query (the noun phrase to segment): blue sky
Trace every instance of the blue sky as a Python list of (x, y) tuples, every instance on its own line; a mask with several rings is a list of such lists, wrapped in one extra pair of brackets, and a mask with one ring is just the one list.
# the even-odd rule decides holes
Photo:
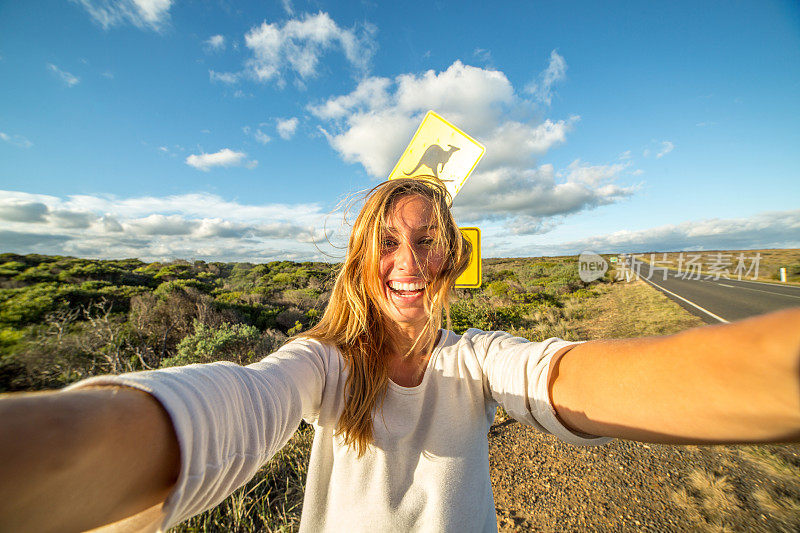
[(458, 223), (482, 227), (485, 257), (692, 249), (800, 247), (800, 8), (796, 2), (591, 2), (433, 3), (311, 2), (43, 0), (0, 4), (0, 251), (64, 254), (84, 257), (248, 261), (342, 257), (326, 243), (324, 229), (335, 231), (334, 243), (344, 234), (337, 206), (345, 196), (385, 180), (426, 111), (433, 108), (487, 146), (486, 156), (453, 203)]

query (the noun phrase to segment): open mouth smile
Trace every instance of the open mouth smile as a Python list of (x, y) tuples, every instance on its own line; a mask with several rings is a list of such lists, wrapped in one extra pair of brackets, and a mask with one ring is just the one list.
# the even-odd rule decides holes
[(386, 285), (393, 296), (410, 300), (422, 295), (424, 292), (427, 283), (423, 282), (418, 282), (412, 283), (393, 281), (388, 281)]

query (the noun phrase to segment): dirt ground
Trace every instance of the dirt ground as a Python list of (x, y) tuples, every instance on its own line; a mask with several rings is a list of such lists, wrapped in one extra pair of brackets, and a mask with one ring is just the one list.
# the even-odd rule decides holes
[[(800, 530), (800, 445), (738, 446), (668, 446), (618, 440), (601, 447), (574, 447), (500, 415), (490, 433), (490, 464), (499, 530), (506, 531), (738, 531), (793, 532)], [(587, 301), (584, 319), (586, 338), (626, 337), (636, 334), (667, 334), (700, 324), (693, 317), (664, 297), (640, 283), (634, 284), (617, 284), (604, 288), (600, 297)]]

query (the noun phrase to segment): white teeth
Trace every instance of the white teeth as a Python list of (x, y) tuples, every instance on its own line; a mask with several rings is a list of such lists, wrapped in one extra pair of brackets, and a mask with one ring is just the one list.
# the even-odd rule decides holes
[(411, 291), (420, 290), (425, 287), (425, 283), (420, 282), (418, 283), (403, 283), (394, 281), (390, 281), (389, 285), (392, 289), (404, 291)]

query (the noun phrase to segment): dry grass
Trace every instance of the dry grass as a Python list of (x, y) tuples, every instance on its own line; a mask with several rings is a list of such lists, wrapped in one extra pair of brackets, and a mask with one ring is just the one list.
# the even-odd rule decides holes
[(293, 532), (299, 529), (300, 518), (309, 456), (314, 431), (308, 425), (300, 428), (286, 445), (259, 471), (253, 479), (217, 506), (170, 529), (170, 533), (185, 532), (215, 532), (219, 531), (236, 532), (254, 531), (273, 532)]
[(741, 457), (765, 474), (763, 478), (764, 483), (753, 491), (752, 496), (757, 506), (765, 513), (776, 519), (785, 525), (787, 531), (800, 531), (800, 459), (793, 463), (784, 457), (796, 457), (797, 453), (792, 453), (789, 448), (776, 446), (737, 446)]
[(670, 496), (672, 501), (685, 512), (686, 518), (695, 523), (699, 523), (703, 521), (703, 518), (695, 499), (687, 488), (682, 487), (676, 491), (672, 492)]
[(754, 491), (753, 496), (760, 508), (765, 512), (773, 515), (785, 521), (793, 522), (800, 529), (800, 501), (796, 495), (782, 493), (774, 489), (768, 490), (763, 488), (759, 488)]
[(583, 300), (568, 299), (562, 307), (548, 307), (536, 310), (528, 317), (534, 325), (524, 328), (508, 328), (509, 333), (535, 341), (541, 341), (548, 338), (555, 337), (567, 340), (583, 340), (580, 335), (581, 329), (579, 325), (586, 313), (586, 306)]
[(701, 505), (708, 520), (712, 522), (718, 521), (734, 511), (738, 503), (732, 485), (726, 476), (721, 476), (702, 470), (694, 470), (688, 475), (688, 480), (693, 489), (695, 497)]
[(704, 325), (702, 320), (687, 312), (670, 299), (641, 281), (594, 284), (589, 293), (578, 297), (567, 297), (562, 307), (546, 307), (536, 310), (528, 317), (533, 325), (525, 328), (508, 328), (510, 333), (536, 341), (554, 337), (570, 340), (625, 338), (671, 334), (687, 329)]
[(800, 484), (800, 466), (791, 464), (765, 446), (739, 446), (738, 448), (744, 458), (766, 474), (774, 478), (780, 478)]
[(746, 506), (737, 496), (735, 488), (729, 476), (703, 469), (693, 469), (683, 478), (686, 485), (672, 492), (670, 496), (673, 503), (683, 510), (687, 519), (696, 525), (699, 531), (719, 532), (735, 531), (739, 529), (741, 513), (747, 513)]
[(575, 315), (580, 319), (576, 326), (580, 328), (583, 338), (627, 338), (671, 334), (704, 324), (701, 319), (687, 312), (674, 302), (642, 281), (633, 281), (629, 283), (622, 282), (596, 286), (598, 298), (587, 300), (581, 304), (581, 311)]

